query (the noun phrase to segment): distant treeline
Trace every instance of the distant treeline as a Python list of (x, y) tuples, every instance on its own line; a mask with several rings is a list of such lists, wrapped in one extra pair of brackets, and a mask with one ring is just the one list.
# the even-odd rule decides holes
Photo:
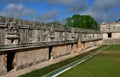
[[(95, 30), (99, 30), (99, 26), (97, 22), (94, 18), (89, 15), (83, 15), (75, 14), (71, 17), (66, 18), (66, 23), (63, 25), (66, 26), (75, 27), (80, 28), (91, 29)], [(61, 23), (60, 22), (56, 20), (57, 21), (49, 22), (52, 24), (61, 25)]]
[(73, 15), (73, 16), (66, 19), (66, 24), (65, 25), (67, 26), (81, 28), (89, 29), (98, 30), (99, 28), (99, 27), (96, 20), (92, 17), (89, 15), (82, 15), (77, 14)]

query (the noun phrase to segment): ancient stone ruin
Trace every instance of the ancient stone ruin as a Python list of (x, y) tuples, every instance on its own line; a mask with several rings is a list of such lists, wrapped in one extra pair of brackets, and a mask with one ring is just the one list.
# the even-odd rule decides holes
[[(0, 20), (0, 67), (0, 75), (4, 75), (11, 71), (17, 71), (37, 64), (42, 63), (49, 60), (76, 53), (81, 54), (86, 52), (93, 48), (95, 48), (100, 46), (103, 44), (107, 44), (112, 41), (112, 43), (120, 43), (120, 40), (118, 39), (120, 36), (117, 35), (119, 35), (119, 23), (118, 23), (115, 25), (114, 23), (110, 24), (107, 23), (101, 24), (101, 30), (99, 31), (84, 29), (68, 27), (69, 26), (61, 26), (50, 24), (45, 24), (33, 21), (27, 21), (13, 18), (9, 18), (3, 17), (1, 15)], [(113, 38), (115, 39), (110, 39)]]

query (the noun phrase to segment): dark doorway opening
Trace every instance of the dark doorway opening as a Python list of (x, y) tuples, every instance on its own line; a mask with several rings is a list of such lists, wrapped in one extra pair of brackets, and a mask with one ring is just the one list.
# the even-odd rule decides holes
[(15, 43), (14, 42), (14, 39), (11, 39), (11, 44)]
[(71, 44), (71, 52), (73, 49), (73, 44)]
[(73, 44), (71, 44), (71, 48), (73, 48)]
[(7, 52), (7, 72), (11, 71), (14, 67), (13, 66), (13, 61), (15, 57), (15, 52)]
[(112, 37), (112, 33), (108, 33), (108, 38), (111, 38)]
[(49, 46), (49, 58), (50, 60), (53, 55), (52, 54), (53, 46)]

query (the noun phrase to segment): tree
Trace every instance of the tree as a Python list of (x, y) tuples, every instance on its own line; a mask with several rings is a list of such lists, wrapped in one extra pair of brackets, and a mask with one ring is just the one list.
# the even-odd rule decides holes
[(54, 22), (50, 22), (51, 24), (56, 25), (61, 25), (61, 23), (57, 20), (52, 21)]
[(66, 21), (67, 22), (66, 25), (72, 27), (73, 27), (73, 19), (71, 18), (67, 18)]
[(77, 14), (73, 15), (70, 19), (70, 17), (66, 19), (67, 23), (65, 24), (71, 27), (83, 28), (87, 29), (91, 29), (98, 30), (99, 28), (97, 22), (94, 18), (89, 15), (81, 15)]

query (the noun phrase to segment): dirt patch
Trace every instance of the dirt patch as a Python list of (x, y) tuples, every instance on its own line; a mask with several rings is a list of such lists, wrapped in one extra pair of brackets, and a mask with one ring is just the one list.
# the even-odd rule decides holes
[(120, 58), (116, 57), (112, 57), (109, 59), (116, 61), (120, 61)]
[(104, 51), (99, 54), (105, 57), (110, 60), (116, 61), (120, 61), (120, 51)]
[(102, 54), (120, 54), (120, 51), (104, 51), (102, 52), (100, 53)]

